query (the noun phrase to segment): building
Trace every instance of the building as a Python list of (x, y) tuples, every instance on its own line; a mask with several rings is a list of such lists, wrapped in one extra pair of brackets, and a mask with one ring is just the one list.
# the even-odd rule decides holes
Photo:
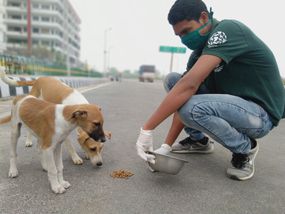
[(77, 67), (80, 63), (80, 19), (72, 6), (68, 0), (0, 0), (0, 53), (10, 52), (18, 54), (25, 51), (33, 57), (33, 51), (40, 48), (47, 49), (63, 57), (67, 67)]
[(0, 53), (3, 53), (4, 50), (6, 50), (6, 44), (4, 40), (5, 36), (5, 28), (6, 30), (4, 23), (5, 11), (3, 5), (3, 0), (0, 0)]

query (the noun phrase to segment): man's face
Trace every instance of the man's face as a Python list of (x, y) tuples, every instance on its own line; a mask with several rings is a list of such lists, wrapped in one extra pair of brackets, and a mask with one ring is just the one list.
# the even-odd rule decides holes
[[(176, 36), (182, 37), (188, 33), (195, 31), (195, 30), (204, 25), (208, 22), (209, 19), (207, 13), (203, 12), (202, 12), (200, 17), (199, 20), (199, 21), (194, 20), (188, 21), (190, 20), (184, 20), (172, 26)], [(200, 35), (204, 35), (205, 34), (210, 30), (211, 26), (212, 25), (207, 25), (209, 26), (206, 26), (199, 31)]]
[(180, 37), (181, 37), (197, 29), (203, 25), (199, 22), (194, 20), (189, 21), (187, 20), (183, 20), (183, 21), (176, 23), (178, 24), (173, 25), (173, 27), (175, 34), (176, 35)]

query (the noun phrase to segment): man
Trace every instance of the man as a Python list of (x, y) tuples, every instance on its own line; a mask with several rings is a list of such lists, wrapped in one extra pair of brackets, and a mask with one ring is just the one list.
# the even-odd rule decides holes
[[(247, 26), (235, 20), (226, 20), (218, 21), (214, 19), (212, 11), (208, 12), (206, 5), (202, 0), (177, 0), (172, 7), (168, 15), (168, 19), (176, 35), (180, 37), (183, 44), (193, 51), (188, 64), (188, 70), (181, 76), (172, 72), (166, 79), (165, 85), (169, 93), (156, 110), (142, 127), (136, 144), (138, 155), (143, 159), (150, 162), (155, 162), (153, 155), (145, 153), (153, 150), (153, 130), (168, 117), (173, 114), (173, 120), (165, 142), (156, 152), (166, 154), (173, 150), (173, 152), (194, 152), (209, 153), (213, 151), (214, 147), (204, 133), (232, 152), (232, 166), (227, 169), (227, 175), (231, 178), (239, 180), (248, 180), (254, 175), (254, 160), (258, 152), (259, 146), (255, 139), (260, 138), (268, 134), (273, 127), (277, 126), (284, 112), (285, 98), (284, 89), (275, 58), (271, 51)], [(181, 142), (171, 147), (184, 127), (190, 136)]]

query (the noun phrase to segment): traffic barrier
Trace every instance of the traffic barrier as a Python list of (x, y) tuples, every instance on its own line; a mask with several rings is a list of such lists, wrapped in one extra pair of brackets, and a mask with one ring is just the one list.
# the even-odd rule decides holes
[[(88, 86), (97, 85), (101, 83), (103, 83), (107, 81), (107, 79), (103, 78), (98, 78), (78, 77), (54, 77), (60, 80), (64, 83), (73, 88), (88, 87)], [(8, 98), (12, 96), (15, 96), (29, 93), (30, 89), (31, 91), (32, 86), (27, 86), (19, 87), (11, 86), (7, 84), (0, 79), (0, 98)], [(12, 76), (14, 77), (8, 76), (10, 77), (17, 80), (33, 80), (37, 78), (37, 77), (28, 76), (26, 77), (22, 77)]]

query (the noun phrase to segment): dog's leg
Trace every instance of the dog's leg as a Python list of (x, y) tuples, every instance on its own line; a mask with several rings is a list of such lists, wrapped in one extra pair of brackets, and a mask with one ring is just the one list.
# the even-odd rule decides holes
[(57, 169), (58, 180), (61, 185), (66, 189), (70, 187), (71, 186), (69, 182), (64, 180), (63, 175), (63, 170), (62, 153), (62, 147), (60, 143), (59, 146), (58, 144), (55, 150), (55, 162)]
[(65, 138), (67, 139), (64, 142), (64, 144), (68, 151), (70, 156), (71, 156), (72, 160), (74, 164), (79, 165), (83, 163), (83, 160), (80, 158), (72, 144), (72, 143), (69, 138)]
[(15, 125), (12, 125), (11, 136), (11, 142), (10, 147), (11, 145), (10, 152), (10, 167), (8, 176), (11, 178), (17, 177), (18, 176), (17, 161), (17, 153), (16, 148), (17, 150), (17, 145), (18, 139), (20, 135), (20, 132), (21, 124), (19, 123)]
[(27, 135), (25, 145), (27, 147), (31, 147), (33, 144), (32, 139), (32, 135), (30, 131), (27, 131)]
[(51, 186), (52, 191), (55, 193), (63, 193), (65, 192), (65, 188), (59, 183), (57, 174), (57, 170), (54, 157), (54, 149), (52, 148), (48, 148), (43, 151), (42, 155), (45, 160), (45, 163), (47, 163), (48, 178)]
[(46, 161), (46, 158), (44, 158), (43, 153), (41, 150), (40, 155), (41, 164), (43, 171), (46, 171), (47, 173), (48, 169)]

